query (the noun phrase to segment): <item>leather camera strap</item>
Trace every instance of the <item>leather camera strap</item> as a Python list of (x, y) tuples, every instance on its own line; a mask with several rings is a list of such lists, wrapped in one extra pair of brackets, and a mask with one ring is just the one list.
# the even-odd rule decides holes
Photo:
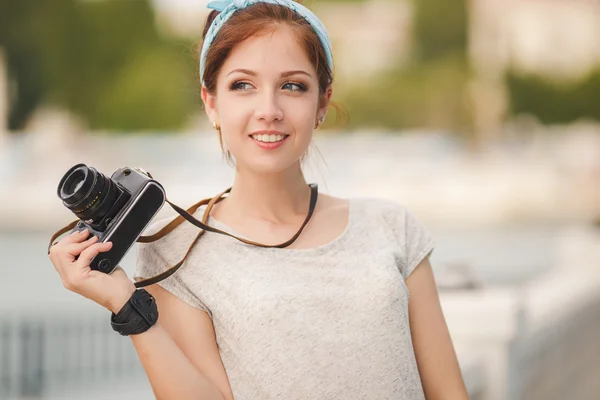
[[(303, 223), (295, 235), (286, 242), (275, 245), (267, 245), (242, 238), (208, 225), (207, 221), (213, 206), (223, 200), (225, 195), (230, 192), (230, 188), (212, 198), (203, 199), (185, 210), (172, 203), (167, 198), (166, 202), (180, 215), (164, 227), (154, 234), (146, 236), (141, 236), (135, 241), (139, 243), (149, 243), (160, 239), (169, 233), (186, 220), (201, 229), (194, 239), (183, 258), (179, 262), (163, 272), (153, 277), (135, 282), (136, 288), (141, 288), (154, 284), (167, 278), (179, 269), (200, 237), (207, 231), (222, 234), (233, 238), (247, 244), (265, 248), (284, 248), (289, 246), (296, 241), (308, 223), (312, 216), (317, 203), (318, 193), (318, 184), (309, 184), (311, 193), (308, 213)], [(55, 240), (63, 234), (72, 230), (80, 220), (76, 220), (58, 231), (51, 237), (48, 249), (49, 253), (50, 247), (55, 244)], [(204, 205), (208, 206), (205, 209), (201, 222), (191, 215), (199, 208)]]

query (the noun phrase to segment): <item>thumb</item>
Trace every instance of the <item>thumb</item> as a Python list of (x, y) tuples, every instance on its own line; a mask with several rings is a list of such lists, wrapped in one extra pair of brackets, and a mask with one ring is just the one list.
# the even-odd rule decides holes
[(90, 246), (83, 251), (81, 253), (77, 261), (80, 266), (85, 267), (89, 266), (92, 260), (101, 252), (105, 252), (109, 250), (112, 246), (112, 242), (105, 242), (103, 243), (97, 243)]

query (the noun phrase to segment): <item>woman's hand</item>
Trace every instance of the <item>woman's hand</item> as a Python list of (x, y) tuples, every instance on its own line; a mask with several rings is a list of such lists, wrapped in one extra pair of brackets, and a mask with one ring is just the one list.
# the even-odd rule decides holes
[(134, 284), (119, 266), (110, 274), (111, 275), (91, 269), (89, 265), (94, 257), (101, 252), (108, 251), (112, 246), (112, 242), (96, 243), (99, 237), (93, 236), (87, 240), (90, 231), (86, 230), (72, 234), (62, 239), (50, 248), (49, 258), (59, 274), (65, 288), (97, 303), (116, 314), (129, 299), (136, 289)]

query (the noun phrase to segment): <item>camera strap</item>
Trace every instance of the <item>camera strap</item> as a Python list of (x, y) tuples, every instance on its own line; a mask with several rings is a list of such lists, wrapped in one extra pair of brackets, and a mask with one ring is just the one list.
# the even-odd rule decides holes
[[(154, 234), (146, 236), (139, 236), (136, 242), (141, 243), (149, 243), (160, 239), (169, 233), (186, 220), (200, 229), (181, 261), (156, 276), (135, 282), (136, 289), (148, 286), (164, 280), (178, 270), (183, 264), (200, 237), (207, 231), (222, 234), (233, 238), (247, 244), (265, 248), (284, 248), (289, 246), (296, 241), (308, 223), (314, 212), (318, 196), (318, 184), (309, 184), (311, 191), (308, 213), (303, 223), (294, 236), (287, 241), (276, 245), (267, 245), (242, 238), (208, 225), (208, 219), (213, 206), (226, 198), (224, 196), (230, 192), (231, 187), (216, 196), (212, 198), (203, 199), (185, 210), (171, 202), (167, 198), (166, 202), (180, 215), (164, 227)], [(80, 220), (76, 220), (55, 233), (50, 240), (48, 251), (58, 237), (74, 228)], [(205, 210), (201, 222), (191, 215), (199, 208), (205, 205), (207, 206)]]

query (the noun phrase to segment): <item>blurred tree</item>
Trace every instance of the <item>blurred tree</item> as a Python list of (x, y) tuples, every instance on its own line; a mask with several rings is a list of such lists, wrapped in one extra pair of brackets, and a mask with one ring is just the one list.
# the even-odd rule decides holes
[(6, 49), (9, 74), (15, 86), (10, 108), (9, 129), (21, 129), (35, 108), (46, 103), (64, 106), (88, 122), (90, 128), (111, 130), (176, 129), (182, 125), (197, 101), (193, 58), (190, 53), (181, 58), (181, 49), (187, 49), (189, 45), (170, 42), (160, 37), (155, 27), (152, 9), (147, 0), (115, 0), (93, 1), (67, 0), (52, 2), (0, 0), (0, 45)]
[(368, 127), (392, 130), (421, 128), (448, 131), (468, 135), (472, 122), (471, 109), (467, 92), (468, 68), (463, 57), (455, 55), (448, 55), (434, 61), (403, 67), (378, 76), (376, 80), (370, 80), (348, 92), (341, 102), (346, 105), (350, 116), (349, 128), (354, 129), (368, 126)]
[[(188, 43), (175, 43), (159, 36), (154, 25), (154, 17), (148, 0), (108, 0), (98, 1), (64, 0), (49, 2), (30, 0), (0, 0), (0, 45), (6, 49), (9, 70), (14, 86), (10, 112), (10, 129), (20, 129), (37, 106), (44, 104), (63, 105), (88, 122), (90, 128), (112, 130), (165, 130), (178, 128), (199, 103), (196, 66)], [(466, 0), (409, 0), (414, 2), (415, 10), (414, 33), (415, 37), (414, 54), (409, 63), (365, 82), (358, 82), (337, 95), (350, 112), (350, 128), (380, 126), (392, 130), (410, 127), (434, 127), (442, 129), (466, 131), (469, 127), (470, 111), (466, 97), (469, 69), (466, 53), (467, 12)], [(367, 0), (346, 0), (353, 3)], [(306, 0), (308, 7), (313, 0)]]
[(468, 23), (468, 9), (466, 0), (456, 0), (452, 1), (442, 0), (413, 0), (415, 11), (414, 32), (416, 44), (415, 60), (425, 62), (445, 56), (450, 53), (458, 53), (466, 56)]
[(550, 124), (563, 124), (573, 122), (582, 119), (594, 119), (600, 122), (600, 67), (578, 82), (566, 82), (560, 83), (539, 75), (527, 74), (521, 74), (510, 70), (506, 75), (506, 79), (512, 115), (529, 114), (538, 118), (541, 123)]
[(364, 82), (357, 82), (343, 93), (340, 100), (347, 107), (350, 117), (349, 129), (371, 127), (392, 130), (419, 128), (428, 128), (455, 132), (468, 136), (472, 134), (472, 109), (469, 98), (470, 67), (467, 55), (467, 0), (411, 0), (414, 6), (413, 53), (407, 63), (385, 73), (379, 74)]
[(43, 16), (49, 16), (48, 12), (54, 12), (58, 14), (65, 10), (67, 2), (60, 2), (52, 7), (49, 2), (22, 1), (0, 0), (0, 45), (4, 50), (7, 61), (7, 68), (11, 83), (10, 88), (9, 129), (15, 129), (22, 126), (29, 115), (39, 104), (44, 95), (46, 83), (41, 65), (43, 59), (39, 52), (43, 46), (43, 41), (36, 37), (43, 26), (48, 24)]

